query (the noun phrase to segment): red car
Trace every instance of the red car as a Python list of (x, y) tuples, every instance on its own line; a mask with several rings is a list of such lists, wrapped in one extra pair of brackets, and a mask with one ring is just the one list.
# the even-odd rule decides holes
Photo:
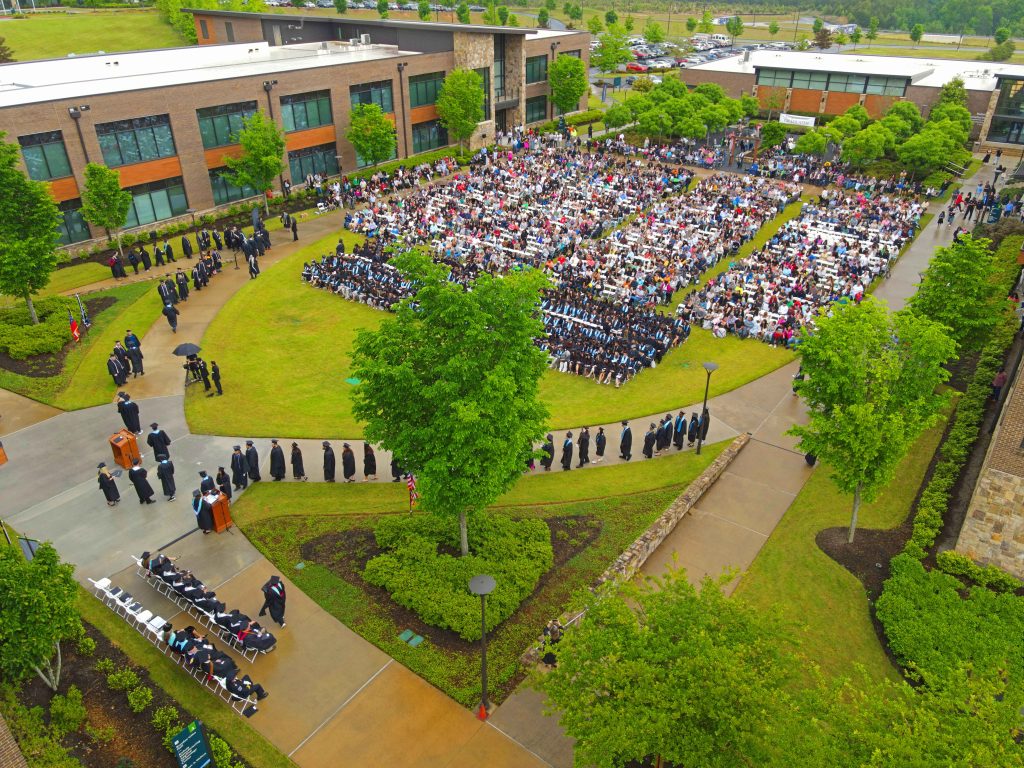
[(637, 62), (628, 62), (625, 67), (626, 71), (643, 73), (647, 72), (649, 68), (647, 65)]

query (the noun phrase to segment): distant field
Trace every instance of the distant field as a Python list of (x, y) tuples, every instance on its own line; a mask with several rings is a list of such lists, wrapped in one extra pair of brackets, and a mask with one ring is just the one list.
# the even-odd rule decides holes
[[(929, 58), (934, 59), (938, 58), (964, 60), (976, 60), (979, 51), (956, 51), (955, 45), (946, 47), (912, 48), (897, 48), (871, 47), (859, 48), (855, 51), (844, 51), (844, 54)], [(1009, 61), (1013, 63), (1024, 63), (1024, 53), (1016, 53)], [(988, 65), (992, 62), (977, 61), (978, 66)]]
[(186, 45), (186, 41), (169, 25), (160, 19), (156, 11), (119, 11), (115, 12), (86, 12), (37, 14), (25, 19), (5, 19), (0, 22), (0, 33), (18, 61), (63, 57), (70, 53), (80, 54), (162, 48)]

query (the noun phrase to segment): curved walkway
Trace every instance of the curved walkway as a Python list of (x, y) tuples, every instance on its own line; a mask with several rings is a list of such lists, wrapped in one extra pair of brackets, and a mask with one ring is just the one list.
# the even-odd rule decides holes
[[(142, 340), (147, 354), (147, 376), (126, 386), (140, 402), (143, 422), (158, 421), (174, 439), (171, 447), (180, 499), (137, 508), (132, 488), (121, 477), (122, 505), (108, 509), (95, 483), (95, 462), (110, 457), (106, 437), (122, 426), (113, 405), (61, 414), (12, 432), (3, 440), (11, 462), (0, 469), (0, 485), (7, 521), (32, 537), (52, 540), (64, 557), (78, 565), (77, 578), (111, 576), (145, 598), (145, 604), (174, 620), (175, 610), (136, 579), (128, 557), (176, 541), (171, 548), (230, 604), (252, 614), (259, 606), (258, 587), (274, 569), (240, 533), (198, 537), (188, 499), (200, 468), (215, 473), (241, 438), (191, 435), (185, 424), (179, 362), (169, 352), (181, 340), (199, 340), (218, 307), (248, 278), (246, 272), (229, 268), (184, 307), (178, 335), (159, 320)], [(335, 766), (340, 753), (356, 764), (431, 766), (491, 765), (496, 766), (572, 765), (572, 749), (553, 718), (543, 718), (538, 693), (520, 688), (486, 724), (363, 640), (293, 587), (287, 628), (279, 632), (280, 651), (258, 661), (252, 675), (275, 693), (249, 723), (304, 768)], [(712, 443), (746, 430), (754, 435), (750, 445), (649, 561), (647, 572), (658, 572), (676, 556), (692, 578), (750, 564), (810, 473), (785, 431), (803, 415), (798, 401), (791, 393), (792, 364), (711, 401)], [(909, 295), (936, 245), (948, 243), (953, 229), (932, 221), (898, 262), (889, 281), (875, 292), (896, 307)], [(333, 214), (308, 221), (300, 246), (338, 230)], [(319, 452), (318, 441), (303, 441), (306, 469), (316, 478)], [(606, 425), (609, 441), (605, 464), (616, 462), (619, 425)], [(638, 457), (645, 425), (662, 414), (633, 421), (634, 457)], [(281, 243), (263, 261), (268, 265), (292, 251), (293, 245)], [(382, 452), (376, 458), (381, 479), (389, 481), (388, 456)], [(259, 443), (265, 476), (269, 441)]]

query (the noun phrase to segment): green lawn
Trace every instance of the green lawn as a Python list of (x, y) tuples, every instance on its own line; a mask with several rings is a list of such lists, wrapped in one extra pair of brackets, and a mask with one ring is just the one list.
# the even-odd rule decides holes
[[(905, 48), (867, 47), (859, 48), (855, 51), (844, 51), (845, 54), (905, 57), (939, 59), (970, 60), (976, 60), (981, 52), (968, 50), (957, 50), (955, 46), (936, 46), (915, 48), (909, 45)], [(1016, 53), (1009, 59), (1010, 63), (1024, 63), (1024, 53)], [(983, 64), (988, 62), (979, 62), (979, 67)]]
[[(805, 657), (819, 665), (826, 675), (850, 674), (854, 663), (862, 664), (873, 678), (897, 677), (879, 643), (869, 616), (866, 595), (860, 581), (818, 548), (814, 538), (823, 529), (836, 526), (848, 526), (852, 499), (836, 490), (826, 466), (820, 466), (804, 486), (740, 582), (736, 593), (755, 605), (779, 610), (785, 621), (796, 629)], [(893, 480), (874, 502), (861, 505), (859, 528), (896, 528), (907, 516), (945, 427), (945, 418), (917, 441), (900, 465)]]
[(52, 295), (74, 290), (112, 277), (110, 268), (96, 262), (88, 262), (56, 270), (52, 273), (50, 281), (40, 295)]
[(4, 388), (64, 410), (74, 410), (103, 404), (113, 401), (113, 390), (105, 364), (115, 341), (123, 337), (125, 328), (133, 328), (141, 337), (159, 316), (162, 305), (152, 282), (144, 282), (108, 289), (90, 294), (90, 298), (110, 296), (117, 302), (92, 318), (93, 326), (71, 350), (65, 359), (63, 370), (56, 376), (35, 378), (0, 369), (0, 387)]
[[(479, 700), (479, 653), (477, 644), (461, 643), (439, 648), (431, 628), (416, 628), (427, 640), (414, 650), (396, 637), (407, 627), (394, 622), (384, 603), (368, 597), (355, 576), (350, 582), (334, 571), (360, 554), (337, 544), (316, 562), (301, 547), (324, 537), (372, 527), (377, 515), (365, 513), (376, 504), (372, 497), (395, 496), (395, 504), (383, 503), (372, 511), (391, 506), (403, 509), (404, 487), (385, 486), (375, 489), (321, 484), (260, 484), (246, 493), (233, 508), (234, 518), (248, 538), (311, 598), (360, 635), (464, 705), (471, 706)], [(511, 618), (505, 621), (488, 639), (489, 674), (495, 702), (505, 698), (518, 673), (518, 658), (532, 644), (547, 621), (561, 614), (570, 604), (575, 592), (591, 585), (606, 568), (728, 444), (719, 443), (697, 457), (693, 452), (632, 466), (598, 468), (557, 477), (567, 487), (556, 491), (554, 476), (524, 479), (506, 499), (517, 504), (501, 510), (515, 517), (576, 518), (565, 523), (563, 538), (573, 546), (582, 546), (586, 536), (597, 536), (562, 566), (557, 566)], [(549, 503), (565, 498), (586, 498), (590, 500)], [(611, 490), (619, 495), (596, 498)], [(299, 561), (306, 563), (302, 569), (294, 569)], [(660, 472), (645, 469), (657, 465)]]
[(32, 14), (26, 19), (13, 19), (3, 22), (0, 32), (13, 51), (16, 61), (63, 57), (71, 53), (82, 54), (174, 47), (188, 44), (172, 27), (161, 19), (155, 10), (137, 11)]

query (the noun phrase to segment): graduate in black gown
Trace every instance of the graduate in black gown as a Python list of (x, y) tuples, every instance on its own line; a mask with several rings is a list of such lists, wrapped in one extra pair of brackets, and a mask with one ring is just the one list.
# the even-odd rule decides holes
[(97, 476), (98, 480), (98, 484), (106, 499), (107, 505), (113, 507), (120, 501), (120, 497), (115, 480), (106, 467), (104, 462), (98, 463), (98, 471)]
[(230, 463), (232, 474), (232, 480), (235, 490), (243, 489), (247, 487), (248, 483), (248, 464), (245, 455), (241, 453), (240, 446), (234, 445)]
[(200, 483), (200, 490), (204, 495), (216, 490), (216, 485), (213, 479), (209, 477), (208, 473), (203, 470), (199, 471)]
[(675, 419), (673, 432), (674, 436), (674, 444), (678, 451), (683, 448), (687, 435), (687, 423), (684, 411), (680, 411)]
[(155, 503), (153, 499), (154, 492), (147, 478), (148, 475), (147, 470), (140, 465), (139, 459), (134, 459), (132, 468), (129, 471), (129, 478), (133, 485), (139, 497), (140, 504), (150, 504)]
[(168, 497), (167, 501), (174, 501), (176, 490), (174, 478), (174, 466), (166, 455), (162, 454), (157, 457), (159, 462), (157, 469), (157, 476), (161, 482), (164, 495)]
[(628, 461), (631, 459), (631, 449), (632, 441), (631, 430), (627, 421), (622, 421), (622, 425), (623, 427), (620, 438), (620, 456), (623, 460)]
[(218, 472), (216, 478), (216, 487), (230, 500), (232, 497), (232, 485), (230, 477), (223, 466), (218, 467)]
[(553, 436), (549, 433), (545, 439), (545, 443), (542, 445), (541, 450), (544, 454), (540, 461), (545, 471), (550, 471), (550, 469), (554, 459), (554, 453)]
[(293, 442), (291, 446), (291, 464), (294, 479), (305, 481), (308, 479), (305, 473), (302, 453), (297, 443)]
[(356, 473), (356, 469), (354, 453), (348, 443), (344, 443), (342, 456), (343, 474), (346, 482), (355, 482), (354, 477)]
[(699, 429), (699, 419), (697, 414), (695, 411), (691, 416), (688, 429), (688, 444), (691, 448), (696, 441)]
[(699, 429), (700, 429), (700, 437), (702, 442), (706, 442), (710, 424), (710, 415), (709, 410), (705, 408), (702, 413)]
[(193, 491), (193, 495), (192, 508), (197, 520), (197, 526), (205, 535), (212, 531), (214, 526), (213, 521), (212, 507), (203, 497), (201, 492), (198, 489)]
[(580, 434), (578, 442), (579, 452), (579, 459), (578, 468), (584, 467), (585, 465), (590, 463), (589, 452), (590, 435), (588, 427), (583, 427)]
[(328, 441), (323, 441), (322, 445), (323, 451), (323, 469), (325, 482), (335, 482), (336, 462), (335, 456), (333, 449)]
[(598, 433), (595, 438), (595, 448), (596, 454), (595, 463), (599, 463), (603, 460), (605, 451), (607, 438), (604, 432), (603, 426), (598, 428)]
[(261, 476), (259, 470), (259, 460), (258, 453), (254, 446), (253, 441), (247, 440), (246, 445), (245, 457), (248, 467), (248, 476), (251, 481), (256, 482), (261, 480)]
[(363, 463), (364, 481), (376, 480), (376, 461), (375, 454), (372, 447), (369, 443), (364, 443), (364, 459)]
[(138, 405), (130, 399), (130, 395), (125, 392), (120, 392), (117, 408), (126, 428), (136, 434), (141, 434), (142, 430), (141, 427), (139, 409)]
[(171, 443), (171, 439), (165, 431), (159, 428), (158, 424), (154, 422), (150, 426), (152, 431), (147, 437), (147, 444), (150, 445), (154, 452), (154, 456), (163, 454), (169, 457), (170, 455), (169, 447)]
[(649, 459), (653, 457), (654, 449), (656, 444), (658, 432), (656, 430), (656, 425), (652, 422), (644, 436), (644, 442), (642, 451), (645, 458)]
[(563, 442), (561, 458), (561, 465), (564, 471), (569, 471), (572, 467), (572, 461), (574, 448), (572, 431), (566, 432), (566, 437)]
[(285, 460), (282, 448), (278, 444), (278, 439), (271, 439), (272, 447), (270, 453), (270, 467), (269, 471), (274, 481), (280, 481), (284, 479), (286, 475), (286, 469)]

